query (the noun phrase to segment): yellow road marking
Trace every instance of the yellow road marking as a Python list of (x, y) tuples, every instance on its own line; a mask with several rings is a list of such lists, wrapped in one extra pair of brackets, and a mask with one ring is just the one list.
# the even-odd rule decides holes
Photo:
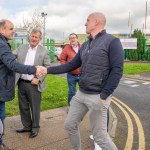
[(128, 131), (126, 143), (124, 150), (131, 150), (132, 149), (133, 141), (133, 125), (130, 117), (124, 108), (119, 104), (115, 101), (112, 102), (115, 103), (121, 110), (124, 114), (126, 118), (128, 126)]
[(139, 118), (134, 112), (135, 111), (133, 111), (125, 104), (118, 99), (114, 97), (112, 98), (114, 99), (113, 102), (115, 101), (114, 100), (116, 101), (121, 104), (131, 113), (134, 118), (137, 125), (139, 138), (139, 145), (138, 150), (145, 150), (145, 139), (144, 132), (141, 122)]

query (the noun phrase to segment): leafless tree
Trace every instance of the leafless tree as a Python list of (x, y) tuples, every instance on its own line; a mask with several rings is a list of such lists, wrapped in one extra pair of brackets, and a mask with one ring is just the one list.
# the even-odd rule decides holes
[(41, 15), (41, 13), (36, 10), (35, 10), (32, 16), (31, 20), (23, 18), (23, 28), (26, 28), (29, 34), (30, 32), (33, 28), (38, 28), (42, 30), (43, 29), (43, 25), (44, 25), (43, 19)]

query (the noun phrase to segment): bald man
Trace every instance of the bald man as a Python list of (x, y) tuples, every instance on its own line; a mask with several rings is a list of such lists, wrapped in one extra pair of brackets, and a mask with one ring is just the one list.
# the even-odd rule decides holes
[(111, 95), (118, 85), (120, 80), (122, 76), (124, 58), (123, 49), (119, 39), (107, 33), (105, 29), (106, 21), (105, 15), (99, 12), (94, 12), (88, 16), (85, 26), (86, 26), (86, 33), (90, 34), (89, 39), (81, 46), (80, 50), (74, 58), (74, 59), (66, 64), (47, 68), (47, 74), (58, 74), (62, 73), (69, 72), (78, 68), (81, 67), (79, 78), (79, 89), (75, 96), (71, 100), (69, 112), (66, 119), (65, 124), (65, 128), (68, 132), (71, 143), (72, 150), (81, 150), (81, 142), (79, 129), (79, 125), (85, 115), (89, 110), (89, 115), (90, 123), (94, 140), (103, 150), (117, 150), (117, 147), (111, 139), (107, 132), (107, 111), (110, 105), (112, 99)]
[(3, 125), (5, 117), (5, 102), (9, 101), (13, 99), (15, 94), (15, 72), (27, 74), (40, 74), (40, 72), (43, 72), (42, 67), (40, 68), (33, 66), (29, 66), (20, 64), (15, 61), (16, 57), (12, 54), (10, 44), (9, 46), (8, 40), (11, 40), (15, 31), (14, 30), (14, 26), (12, 22), (6, 19), (2, 19), (1, 21), (0, 19), (0, 119), (2, 123), (2, 124), (0, 124), (0, 146), (0, 150), (14, 150), (7, 147), (6, 146), (3, 142), (2, 139), (2, 125)]

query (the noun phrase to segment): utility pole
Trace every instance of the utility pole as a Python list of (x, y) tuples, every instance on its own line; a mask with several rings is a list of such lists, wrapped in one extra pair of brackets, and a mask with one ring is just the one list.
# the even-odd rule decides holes
[(144, 27), (145, 25), (143, 23), (142, 29), (142, 33), (144, 36)]
[(147, 2), (146, 0), (146, 5), (145, 18), (145, 35), (146, 37), (146, 33), (147, 23), (146, 25), (147, 21)]
[(131, 38), (132, 30), (133, 23), (132, 25), (131, 23), (130, 33), (129, 37)]
[(64, 31), (63, 34), (63, 45), (65, 42)]
[(130, 27), (131, 23), (130, 18), (130, 12), (129, 12), (128, 25), (128, 33), (129, 31), (128, 35), (129, 33), (128, 38), (130, 38), (131, 28)]
[(47, 13), (42, 12), (41, 14), (43, 18), (43, 46), (45, 42), (45, 22), (47, 14)]

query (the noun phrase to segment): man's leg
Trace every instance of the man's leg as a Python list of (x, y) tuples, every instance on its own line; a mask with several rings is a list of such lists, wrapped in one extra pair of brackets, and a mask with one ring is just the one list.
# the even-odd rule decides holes
[(70, 104), (70, 107), (69, 112), (66, 119), (65, 124), (65, 126), (64, 124), (66, 130), (67, 130), (70, 140), (71, 144), (71, 149), (74, 150), (81, 150), (81, 143), (79, 128), (78, 128), (80, 123), (85, 115), (87, 113), (88, 109), (84, 104), (83, 102), (84, 100), (82, 96), (79, 91), (78, 91), (75, 96), (74, 95)]
[(5, 117), (5, 102), (1, 102), (0, 100), (0, 145), (2, 145), (3, 141), (2, 140), (3, 128), (3, 124)]
[(70, 107), (70, 103), (73, 96), (75, 95), (76, 91), (76, 86), (77, 80), (76, 76), (72, 75), (68, 73), (67, 74), (67, 79), (69, 91), (68, 92), (68, 104)]
[(40, 112), (41, 96), (41, 92), (39, 92), (37, 86), (35, 85), (28, 84), (27, 87), (28, 94), (30, 106), (32, 115), (32, 132), (38, 132), (40, 127), (39, 123), (40, 121)]
[(14, 150), (7, 147), (6, 146), (3, 142), (2, 138), (3, 130), (3, 124), (5, 117), (5, 102), (1, 102), (0, 100), (0, 150)]
[(90, 109), (90, 113), (89, 118), (90, 116), (90, 121), (92, 129), (92, 133), (93, 133), (94, 140), (102, 149), (109, 150), (117, 150), (117, 148), (115, 144), (114, 144), (107, 131), (107, 111), (109, 107), (111, 101), (111, 97), (108, 97), (105, 104), (103, 105), (100, 101), (100, 97), (98, 94), (97, 96), (95, 95), (96, 96), (91, 99), (91, 103), (93, 100), (94, 104), (91, 106), (95, 106), (88, 109)]
[(4, 122), (5, 116), (5, 102), (0, 101), (0, 118), (2, 122)]
[(23, 125), (26, 130), (31, 130), (32, 121), (31, 120), (30, 110), (29, 103), (28, 99), (27, 94), (26, 84), (30, 84), (31, 83), (27, 83), (20, 81), (19, 80), (18, 87), (18, 95), (19, 105), (21, 120)]
[(0, 145), (2, 145), (3, 141), (2, 140), (3, 128), (3, 124), (0, 118)]

